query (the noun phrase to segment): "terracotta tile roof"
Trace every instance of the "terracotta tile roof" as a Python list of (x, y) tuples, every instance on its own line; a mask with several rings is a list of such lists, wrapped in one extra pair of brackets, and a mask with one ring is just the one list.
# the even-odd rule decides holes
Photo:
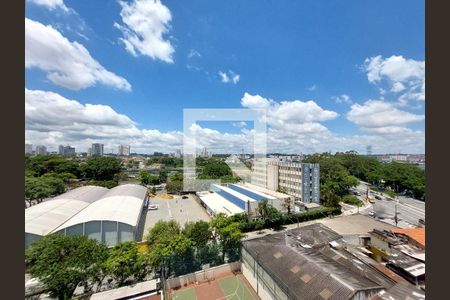
[(390, 230), (394, 233), (402, 234), (414, 240), (420, 244), (424, 246), (425, 246), (425, 228), (421, 227), (418, 227), (414, 228), (394, 228)]

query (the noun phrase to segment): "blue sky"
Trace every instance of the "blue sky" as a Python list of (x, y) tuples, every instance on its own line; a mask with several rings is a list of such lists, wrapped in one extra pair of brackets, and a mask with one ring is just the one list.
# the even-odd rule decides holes
[[(91, 142), (99, 141), (114, 149), (121, 143), (131, 144), (138, 152), (171, 151), (182, 147), (183, 108), (268, 108), (269, 149), (278, 152), (303, 152), (356, 150), (363, 153), (367, 145), (372, 145), (374, 153), (397, 152), (424, 153), (424, 1), (224, 1), (96, 1), (28, 0), (26, 8), (26, 143), (44, 144), (54, 149), (60, 144), (72, 144), (84, 151)], [(245, 126), (219, 122), (200, 124), (198, 146), (206, 146), (218, 153), (224, 150), (223, 143), (235, 145), (233, 152), (251, 139), (251, 121)], [(76, 101), (77, 106), (69, 111), (69, 100)], [(57, 120), (65, 111), (71, 118)]]

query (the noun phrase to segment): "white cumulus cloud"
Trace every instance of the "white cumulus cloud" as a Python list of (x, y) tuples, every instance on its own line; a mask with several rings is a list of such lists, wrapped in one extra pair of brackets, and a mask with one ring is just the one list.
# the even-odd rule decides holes
[(71, 42), (58, 31), (49, 25), (46, 26), (36, 21), (25, 18), (25, 64), (26, 68), (38, 68), (47, 73), (47, 78), (55, 84), (73, 90), (78, 90), (94, 86), (98, 83), (108, 86), (123, 90), (130, 91), (131, 87), (130, 83), (125, 79), (107, 70), (97, 61), (92, 57), (87, 49), (81, 44), (75, 41)]
[(218, 73), (221, 79), (221, 82), (226, 83), (231, 83), (236, 84), (238, 83), (240, 79), (240, 75), (231, 70), (230, 70), (227, 72), (219, 71)]
[(347, 115), (347, 119), (357, 125), (364, 130), (373, 132), (384, 133), (394, 130), (398, 133), (400, 129), (396, 127), (402, 127), (409, 123), (423, 121), (426, 117), (423, 115), (414, 114), (400, 110), (391, 103), (379, 100), (370, 100), (362, 104), (356, 104), (352, 105), (350, 110)]
[(349, 95), (345, 94), (340, 94), (342, 95), (330, 97), (337, 103), (342, 103), (351, 104), (352, 102), (351, 97)]
[(63, 0), (28, 0), (28, 1), (37, 5), (45, 7), (50, 10), (60, 9), (66, 12), (69, 12), (69, 8), (64, 4)]
[(170, 24), (172, 17), (170, 10), (158, 0), (135, 0), (131, 2), (119, 1), (122, 8), (120, 14), (123, 24), (115, 23), (113, 25), (122, 32), (123, 37), (119, 39), (123, 42), (126, 50), (134, 56), (142, 55), (147, 56), (153, 59), (158, 59), (168, 63), (173, 63), (173, 57), (174, 49), (170, 41), (165, 36), (170, 32)]
[(55, 146), (68, 143), (76, 146), (78, 151), (86, 151), (92, 142), (103, 142), (107, 148), (116, 149), (117, 145), (124, 143), (133, 145), (134, 150), (145, 152), (162, 151), (166, 152), (181, 147), (182, 143), (182, 133), (177, 131), (163, 132), (153, 129), (139, 129), (136, 123), (127, 116), (119, 113), (107, 105), (83, 104), (75, 100), (68, 99), (54, 92), (25, 89), (25, 130), (26, 141), (35, 144), (51, 145)]
[(392, 93), (403, 93), (399, 98), (399, 100), (407, 101), (408, 100), (425, 100), (425, 61), (419, 61), (412, 59), (408, 59), (401, 56), (393, 55), (387, 58), (384, 58), (380, 55), (366, 59), (363, 65), (363, 69), (367, 75), (368, 81), (374, 84), (381, 85), (385, 84)]

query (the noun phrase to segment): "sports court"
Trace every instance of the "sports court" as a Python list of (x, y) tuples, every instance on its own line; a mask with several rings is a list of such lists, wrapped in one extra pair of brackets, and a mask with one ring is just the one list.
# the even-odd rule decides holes
[(231, 300), (255, 300), (260, 299), (242, 274), (238, 273), (235, 274), (231, 273), (220, 278), (216, 278), (200, 284), (193, 284), (174, 290), (168, 291), (169, 299), (174, 300)]

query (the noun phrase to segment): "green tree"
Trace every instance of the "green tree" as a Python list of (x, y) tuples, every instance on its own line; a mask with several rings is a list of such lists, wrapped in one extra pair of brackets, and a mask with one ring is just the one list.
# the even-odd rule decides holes
[(64, 173), (46, 173), (41, 177), (49, 177), (58, 178), (62, 180), (66, 183), (73, 179), (77, 179), (77, 178), (74, 174), (66, 172), (62, 172)]
[(183, 181), (183, 174), (179, 172), (177, 172), (173, 174), (170, 177), (170, 181)]
[(117, 281), (119, 286), (123, 286), (128, 280), (139, 280), (144, 278), (148, 271), (148, 266), (146, 263), (146, 258), (144, 254), (139, 253), (137, 244), (133, 242), (122, 242), (110, 249), (108, 257), (104, 264), (108, 273)]
[(166, 182), (167, 178), (167, 171), (163, 170), (160, 170), (159, 173), (158, 178), (159, 176), (159, 182), (163, 183)]
[(183, 183), (178, 181), (171, 181), (166, 184), (166, 189), (168, 193), (178, 194), (179, 193), (183, 190)]
[(241, 240), (244, 236), (241, 231), (239, 223), (231, 221), (233, 220), (227, 217), (223, 214), (218, 214), (211, 222), (211, 226), (214, 230), (214, 235), (219, 244), (221, 248), (222, 256), (222, 262), (224, 262), (227, 255), (229, 261), (233, 261), (238, 260), (240, 256), (240, 252)]
[(147, 186), (150, 182), (150, 175), (147, 171), (143, 170), (140, 170), (139, 174), (140, 178), (140, 181), (142, 185)]
[(107, 255), (107, 249), (105, 245), (99, 243), (95, 240), (82, 236), (66, 236), (58, 234), (46, 236), (32, 244), (30, 248), (26, 250), (26, 260), (30, 267), (28, 271), (33, 277), (37, 278), (46, 286), (50, 293), (50, 295), (59, 299), (70, 299), (77, 286), (99, 278), (99, 272), (101, 272), (101, 266)]
[(121, 160), (113, 157), (90, 157), (85, 163), (80, 166), (84, 178), (103, 181), (108, 180), (114, 180), (116, 174), (120, 173), (121, 169)]
[(26, 156), (25, 163), (25, 169), (33, 173), (33, 175), (38, 177), (43, 175), (46, 173), (71, 173), (78, 177), (80, 175), (79, 164), (77, 160), (73, 158), (69, 158), (55, 155), (49, 155), (47, 156), (36, 156), (32, 157)]
[(181, 233), (181, 229), (179, 224), (175, 220), (165, 221), (161, 220), (157, 222), (156, 222), (154, 226), (150, 229), (146, 239), (149, 244), (150, 245), (154, 243), (159, 239), (157, 238), (165, 237), (169, 237), (173, 235), (179, 234)]
[(193, 244), (191, 240), (182, 234), (179, 224), (175, 221), (171, 220), (172, 221), (159, 221), (151, 228), (147, 237), (147, 241), (149, 245), (149, 261), (155, 270), (164, 269), (165, 276), (169, 274), (173, 271), (178, 275), (191, 271), (194, 264), (194, 256), (191, 248)]
[(211, 241), (212, 237), (212, 231), (210, 227), (209, 223), (202, 220), (199, 220), (201, 221), (187, 223), (184, 228), (182, 232), (186, 237), (190, 239), (197, 248), (202, 248), (204, 247)]
[(266, 225), (267, 226), (277, 229), (282, 225), (282, 216), (280, 212), (274, 207), (268, 203), (268, 200), (264, 199), (260, 201), (259, 200), (257, 209), (256, 210)]
[(65, 190), (65, 185), (63, 181), (59, 178), (46, 176), (42, 177), (25, 177), (25, 199), (31, 206), (34, 201), (38, 203), (42, 203), (43, 199), (63, 193)]

